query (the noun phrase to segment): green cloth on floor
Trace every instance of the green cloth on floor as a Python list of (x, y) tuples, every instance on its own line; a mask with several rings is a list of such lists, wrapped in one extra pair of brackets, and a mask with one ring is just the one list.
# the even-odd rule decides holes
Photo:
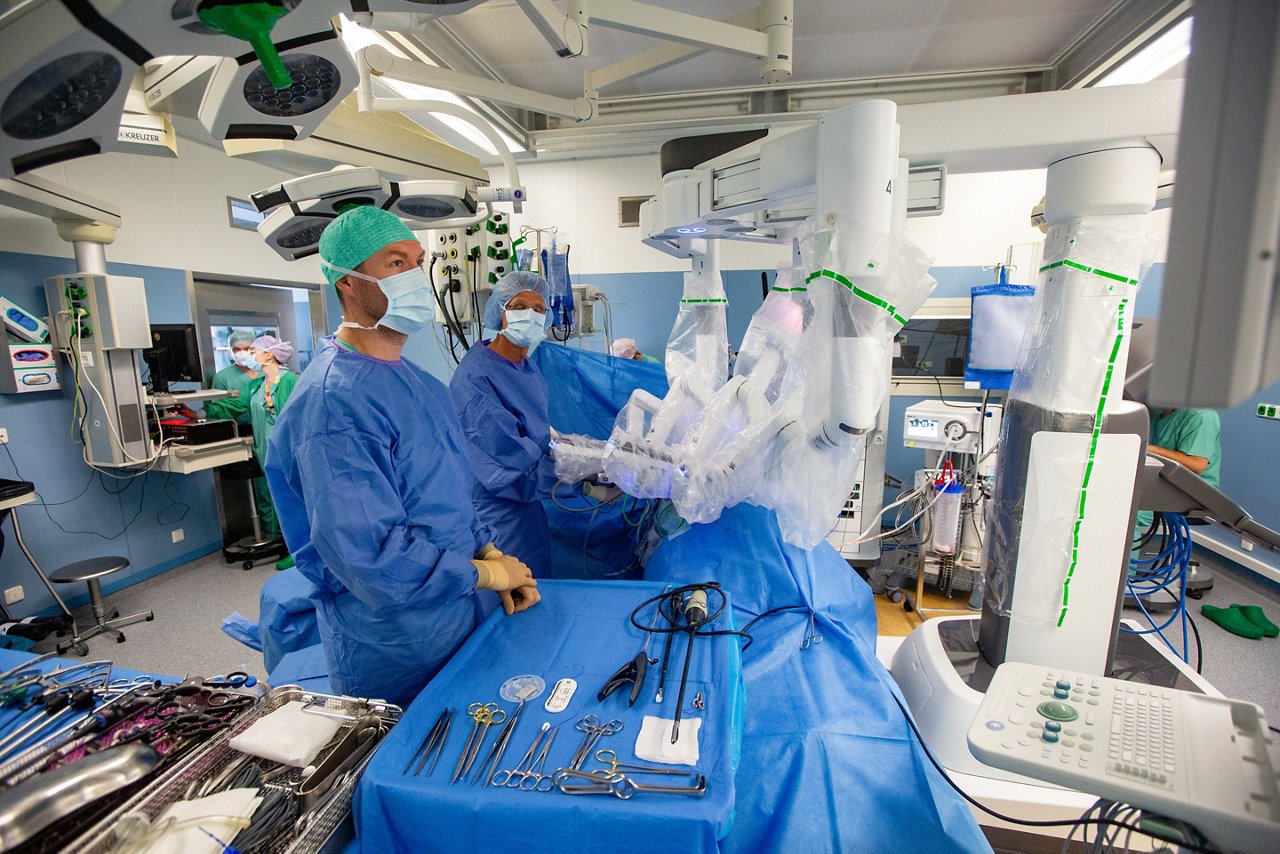
[(1263, 635), (1263, 630), (1251, 622), (1238, 607), (1222, 608), (1206, 604), (1201, 606), (1201, 614), (1224, 629), (1239, 636), (1251, 639), (1260, 639)]
[(1261, 629), (1265, 637), (1275, 637), (1280, 636), (1280, 628), (1270, 621), (1261, 607), (1256, 605), (1231, 604), (1231, 608), (1239, 610), (1252, 624)]
[(288, 555), (276, 562), (275, 569), (280, 571), (294, 568), (295, 564), (294, 556)]

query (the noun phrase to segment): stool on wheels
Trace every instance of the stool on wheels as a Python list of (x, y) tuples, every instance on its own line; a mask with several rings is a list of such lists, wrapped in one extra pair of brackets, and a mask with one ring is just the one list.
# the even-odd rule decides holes
[(262, 530), (253, 484), (255, 479), (263, 477), (264, 473), (255, 458), (251, 457), (246, 460), (220, 467), (222, 477), (245, 482), (248, 493), (250, 512), (253, 534), (223, 547), (223, 556), (227, 563), (241, 563), (244, 570), (252, 569), (256, 563), (274, 561), (288, 554), (287, 548), (282, 538), (268, 538)]
[(59, 584), (82, 583), (87, 581), (95, 624), (76, 634), (72, 641), (58, 642), (57, 651), (61, 654), (72, 648), (81, 656), (87, 655), (88, 649), (84, 641), (89, 638), (103, 633), (115, 635), (117, 643), (124, 643), (126, 638), (119, 628), (139, 622), (154, 620), (154, 615), (151, 610), (120, 618), (118, 610), (113, 608), (108, 615), (102, 593), (99, 579), (129, 567), (129, 560), (123, 557), (113, 556), (87, 559), (59, 568), (48, 575), (52, 581)]

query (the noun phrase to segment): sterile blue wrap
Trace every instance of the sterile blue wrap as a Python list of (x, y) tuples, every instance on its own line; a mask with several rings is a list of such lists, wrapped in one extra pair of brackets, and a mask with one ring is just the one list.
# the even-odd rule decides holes
[(633, 390), (641, 388), (662, 399), (669, 388), (662, 364), (620, 359), (609, 355), (578, 350), (567, 346), (555, 346), (548, 343), (530, 354), (529, 359), (539, 367), (548, 389), (550, 423), (559, 433), (584, 435), (606, 440), (612, 432), (617, 414), (627, 402)]
[(963, 800), (933, 769), (892, 698), (900, 692), (875, 655), (876, 621), (870, 589), (826, 542), (807, 552), (783, 542), (773, 512), (745, 504), (726, 510), (717, 522), (692, 526), (687, 532), (659, 546), (646, 565), (646, 578), (678, 585), (715, 578), (730, 593), (739, 627), (770, 608), (795, 604), (813, 608), (822, 642), (800, 651), (808, 620), (808, 611), (769, 615), (750, 629), (754, 642), (742, 655), (747, 707), (733, 832), (720, 843), (723, 851), (881, 851), (908, 848), (924, 852), (991, 850)]
[(272, 672), (287, 653), (313, 646), (321, 642), (317, 622), (316, 609), (311, 597), (315, 594), (315, 585), (295, 568), (274, 573), (260, 591), (259, 606), (259, 628), (266, 673)]
[[(585, 435), (607, 440), (617, 414), (638, 387), (661, 398), (667, 394), (667, 379), (661, 364), (633, 361), (548, 343), (531, 353), (528, 359), (539, 366), (547, 387), (550, 424), (560, 433)], [(590, 509), (597, 503), (582, 497), (576, 487), (564, 483), (555, 488), (560, 507), (553, 500), (543, 502), (551, 537), (552, 554), (550, 578), (634, 578), (639, 571), (635, 556), (641, 529), (634, 523), (644, 516), (647, 503), (626, 499), (590, 512), (572, 512), (579, 509)]]
[[(701, 716), (698, 771), (708, 778), (705, 798), (639, 795), (626, 802), (611, 796), (495, 791), (449, 781), (472, 723), (465, 713), (470, 703), (495, 701), (510, 714), (517, 704), (498, 700), (500, 685), (512, 675), (539, 674), (546, 680), (548, 693), (559, 678), (574, 677), (579, 686), (566, 711), (553, 715), (544, 711), (545, 693), (527, 704), (500, 767), (514, 768), (544, 721), (560, 726), (544, 770), (566, 766), (582, 738), (574, 723), (586, 713), (623, 720), (624, 728), (615, 735), (602, 737), (596, 748), (616, 750), (621, 761), (630, 761), (644, 714), (672, 714), (684, 655), (684, 640), (676, 639), (663, 705), (652, 703), (658, 673), (652, 667), (641, 700), (628, 709), (625, 688), (599, 703), (595, 694), (615, 671), (642, 648), (644, 632), (629, 624), (628, 615), (639, 603), (662, 592), (664, 586), (643, 582), (544, 581), (539, 586), (543, 601), (528, 611), (509, 618), (495, 611), (420, 695), (371, 759), (357, 789), (354, 808), (360, 851), (495, 851), (518, 847), (522, 854), (597, 851), (613, 854), (646, 850), (712, 851), (731, 826), (743, 698), (739, 646), (733, 637), (700, 637), (693, 652), (686, 698), (686, 716)], [(457, 709), (439, 762), (432, 776), (402, 773), (444, 707)], [(480, 768), (501, 726), (493, 725), (471, 772)], [(706, 710), (692, 713), (687, 708), (696, 690), (704, 692)], [(729, 628), (728, 608), (712, 627)], [(657, 635), (649, 650), (661, 652), (663, 638)], [(582, 770), (598, 768), (593, 755)], [(653, 612), (649, 609), (642, 619), (646, 627)]]
[(279, 662), (268, 674), (268, 682), (274, 689), (284, 685), (297, 685), (309, 691), (329, 694), (333, 693), (328, 674), (328, 667), (322, 645), (318, 641), (315, 645), (289, 652), (282, 657)]

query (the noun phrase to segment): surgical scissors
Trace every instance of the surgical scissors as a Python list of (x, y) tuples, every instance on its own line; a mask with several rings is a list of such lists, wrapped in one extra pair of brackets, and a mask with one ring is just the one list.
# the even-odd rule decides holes
[[(555, 785), (550, 775), (545, 775), (543, 772), (549, 750), (556, 737), (558, 730), (558, 726), (552, 729), (537, 759), (530, 770), (520, 779), (519, 788), (523, 791), (549, 792)], [(545, 781), (546, 787), (542, 786)]]

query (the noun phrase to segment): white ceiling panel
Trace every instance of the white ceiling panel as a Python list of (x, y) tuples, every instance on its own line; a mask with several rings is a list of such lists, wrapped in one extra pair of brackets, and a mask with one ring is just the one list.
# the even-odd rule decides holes
[[(982, 70), (997, 68), (1046, 67), (1120, 0), (795, 0), (794, 82), (807, 82)], [(660, 44), (658, 40), (593, 25), (590, 31), (590, 56), (559, 59), (512, 0), (492, 1), (432, 26), (447, 28), (501, 78), (513, 84), (566, 97), (581, 94), (583, 73)], [(723, 53), (707, 53), (668, 68), (622, 82), (600, 93), (606, 97), (760, 85), (756, 61)], [(720, 20), (755, 8), (757, 0), (647, 0), (651, 4)], [(430, 30), (423, 37), (430, 46)]]

